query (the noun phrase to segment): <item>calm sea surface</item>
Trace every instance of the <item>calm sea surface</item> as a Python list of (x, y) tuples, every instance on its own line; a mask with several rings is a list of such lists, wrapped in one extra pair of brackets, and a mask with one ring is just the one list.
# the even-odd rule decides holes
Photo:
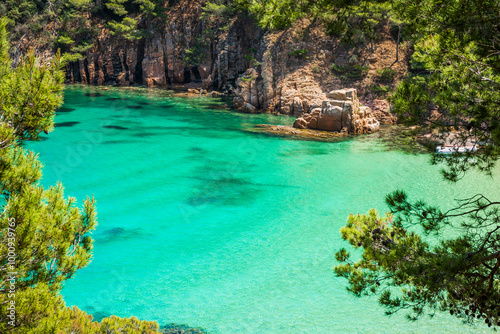
[(242, 114), (213, 108), (223, 103), (209, 98), (189, 99), (173, 98), (161, 90), (98, 90), (82, 87), (68, 87), (64, 105), (55, 118), (58, 127), (45, 140), (27, 145), (45, 163), (43, 185), (53, 185), (59, 180), (64, 184), (67, 196), (76, 197), (79, 203), (93, 193), (97, 201), (99, 225), (93, 236), (95, 240), (92, 263), (67, 282), (62, 292), (67, 305), (75, 305), (100, 319), (111, 314), (157, 321), (161, 324), (182, 323), (219, 333), (467, 333), (489, 332), (482, 328), (462, 325), (460, 321), (442, 314), (413, 323), (404, 320), (404, 313), (387, 318), (375, 298), (356, 298), (346, 292), (346, 281), (333, 275), (334, 252), (345, 245), (338, 233), (350, 213), (366, 213), (372, 206), (385, 213), (384, 195), (396, 189), (405, 189), (412, 198), (424, 198), (445, 208), (451, 205), (450, 198), (462, 198), (478, 192), (500, 199), (500, 181), (472, 173), (456, 185), (441, 180), (438, 167), (430, 165), (427, 155), (412, 155), (390, 149), (376, 136), (365, 136), (337, 143), (325, 143), (285, 139), (251, 132), (255, 124), (265, 123), (290, 125), (294, 119), (284, 116)]

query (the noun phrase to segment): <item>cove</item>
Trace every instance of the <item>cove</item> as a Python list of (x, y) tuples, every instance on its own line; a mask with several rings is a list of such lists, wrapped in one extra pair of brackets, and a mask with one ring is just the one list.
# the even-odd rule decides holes
[[(431, 166), (427, 155), (412, 155), (391, 149), (376, 136), (363, 136), (336, 143), (291, 140), (250, 132), (254, 125), (263, 123), (291, 125), (294, 118), (270, 115), (249, 115), (216, 108), (225, 102), (207, 98), (189, 99), (173, 98), (167, 91), (151, 90), (95, 89), (77, 86), (66, 88), (64, 109), (56, 115), (55, 122), (67, 126), (59, 126), (42, 141), (29, 143), (26, 147), (38, 153), (44, 165), (43, 185), (50, 186), (61, 180), (68, 196), (76, 197), (79, 203), (92, 193), (96, 197), (99, 225), (94, 234), (93, 262), (66, 282), (62, 293), (67, 305), (75, 305), (100, 319), (111, 314), (167, 323), (184, 323), (218, 333), (488, 333), (483, 327), (463, 325), (460, 321), (445, 314), (437, 314), (431, 319), (424, 317), (417, 323), (405, 321), (404, 312), (388, 318), (374, 297), (358, 299), (346, 293), (346, 282), (333, 274), (334, 252), (347, 244), (341, 240), (339, 231), (350, 213), (365, 213), (373, 207), (385, 212), (384, 196), (393, 190), (405, 189), (412, 198), (425, 198), (444, 207), (450, 206), (449, 198), (461, 198), (480, 192), (492, 198), (500, 198), (498, 179), (470, 173), (459, 184), (450, 184), (442, 180), (437, 166)], [(497, 167), (493, 175), (500, 175)]]

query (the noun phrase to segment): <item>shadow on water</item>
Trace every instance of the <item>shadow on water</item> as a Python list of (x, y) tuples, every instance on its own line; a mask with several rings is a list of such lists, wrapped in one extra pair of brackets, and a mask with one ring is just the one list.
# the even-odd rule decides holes
[(195, 207), (209, 204), (219, 206), (238, 206), (247, 205), (257, 200), (261, 191), (255, 187), (241, 186), (236, 187), (226, 183), (219, 183), (215, 181), (208, 181), (205, 186), (197, 191), (184, 202), (187, 204)]
[(129, 128), (121, 126), (113, 125), (105, 125), (107, 126), (103, 126), (103, 128), (109, 129), (124, 130), (128, 130)]
[(102, 144), (127, 144), (136, 143), (135, 141), (127, 140), (110, 140), (108, 141), (103, 141)]
[(57, 123), (56, 122), (55, 127), (72, 127), (80, 123), (81, 122), (73, 121), (67, 121), (69, 122), (63, 122)]
[(242, 178), (231, 175), (227, 170), (219, 170), (215, 169), (211, 172), (199, 170), (198, 176), (187, 177), (187, 178), (197, 180), (201, 183), (194, 192), (184, 203), (193, 206), (202, 206), (206, 204), (228, 206), (235, 206), (246, 205), (258, 199), (259, 195), (263, 190), (261, 185), (255, 184)]
[(95, 241), (101, 243), (107, 243), (115, 241), (119, 239), (120, 241), (130, 239), (134, 239), (144, 237), (150, 235), (143, 232), (142, 228), (137, 228), (127, 229), (120, 227), (113, 227), (100, 231), (102, 232), (95, 236)]
[(131, 134), (135, 137), (144, 138), (148, 137), (152, 137), (161, 136), (165, 134), (163, 133), (155, 133), (139, 132), (141, 133), (137, 133)]
[(75, 111), (75, 108), (68, 107), (64, 107), (64, 106), (56, 110), (56, 113), (66, 113)]
[(360, 138), (361, 141), (366, 140), (379, 140), (384, 144), (386, 151), (398, 151), (414, 155), (423, 154), (428, 153), (428, 149), (417, 140), (418, 136), (422, 134), (416, 129), (409, 128), (402, 125), (383, 125), (380, 131), (374, 133)]
[(98, 311), (96, 312), (95, 308), (92, 306), (88, 306), (84, 308), (84, 311), (92, 315), (94, 321), (100, 322), (103, 319), (111, 316), (113, 314), (107, 313), (109, 312)]
[(277, 153), (279, 156), (288, 157), (298, 156), (309, 155), (327, 155), (332, 153), (332, 150), (326, 147), (306, 147), (304, 148), (300, 148), (292, 150), (285, 151)]
[(40, 142), (49, 140), (49, 136), (38, 136), (38, 138), (36, 139), (30, 139), (27, 141), (34, 142)]
[(101, 97), (104, 95), (100, 93), (85, 93), (84, 95), (88, 97)]
[(106, 101), (114, 101), (125, 100), (129, 100), (128, 98), (120, 97), (109, 97), (111, 98), (106, 98)]

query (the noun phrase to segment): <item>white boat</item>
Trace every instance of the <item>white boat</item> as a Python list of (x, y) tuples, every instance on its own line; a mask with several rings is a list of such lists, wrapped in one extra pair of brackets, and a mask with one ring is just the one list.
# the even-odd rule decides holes
[(442, 154), (464, 153), (468, 152), (472, 152), (477, 150), (477, 148), (475, 145), (471, 146), (467, 146), (443, 145), (444, 146), (439, 146), (436, 148), (436, 152)]

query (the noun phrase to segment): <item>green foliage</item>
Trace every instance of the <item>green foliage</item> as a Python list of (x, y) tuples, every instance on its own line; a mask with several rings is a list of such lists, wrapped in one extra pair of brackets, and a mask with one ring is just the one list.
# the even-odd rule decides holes
[(347, 2), (343, 0), (329, 0), (324, 2), (324, 7), (314, 13), (325, 22), (327, 26), (327, 32), (340, 37), (342, 41), (346, 42), (350, 44), (364, 43), (375, 40), (379, 38), (379, 30), (388, 20), (391, 10), (390, 2), (381, 0), (359, 0)]
[(346, 79), (359, 79), (367, 75), (369, 69), (368, 66), (357, 65), (353, 65), (343, 66), (333, 63), (331, 66), (332, 71), (340, 76), (341, 78)]
[(309, 51), (305, 49), (296, 49), (298, 50), (293, 50), (289, 52), (289, 56), (294, 57), (301, 58), (305, 56), (309, 53)]
[(235, 0), (234, 4), (237, 9), (248, 11), (253, 17), (255, 17), (261, 26), (272, 30), (285, 28), (291, 25), (292, 23), (301, 18), (308, 12), (310, 7), (314, 5), (313, 1), (272, 0), (269, 1), (253, 0)]
[[(417, 29), (412, 36), (416, 40), (414, 60), (422, 64), (432, 74), (425, 76), (408, 76), (398, 89), (393, 99), (395, 110), (403, 121), (420, 124), (437, 133), (437, 139), (461, 146), (472, 141), (480, 143), (482, 149), (464, 154), (457, 154), (446, 157), (436, 155), (433, 161), (437, 163), (444, 162), (447, 166), (443, 173), (446, 178), (456, 182), (468, 169), (472, 168), (489, 173), (500, 154), (500, 125), (498, 115), (500, 103), (500, 49), (492, 31), (500, 28), (500, 1), (479, 1), (471, 3), (459, 1), (456, 6), (441, 7), (430, 3), (424, 7), (412, 1), (408, 3), (398, 3), (400, 14), (407, 21), (411, 29)], [(483, 15), (484, 6), (491, 8), (487, 15)], [(454, 133), (453, 137), (448, 135)]]
[[(8, 55), (9, 45), (4, 21), (0, 21), (0, 109), (2, 113), (0, 121), (0, 192), (3, 196), (2, 211), (0, 218), (0, 261), (4, 264), (8, 263), (8, 247), (15, 249), (15, 261), (9, 271), (17, 271), (16, 292), (21, 295), (26, 291), (41, 284), (53, 290), (59, 289), (62, 282), (72, 276), (76, 270), (85, 266), (90, 259), (91, 240), (88, 234), (95, 226), (96, 222), (93, 199), (87, 199), (82, 211), (74, 207), (75, 202), (74, 198), (64, 199), (63, 189), (61, 185), (44, 189), (37, 183), (41, 177), (41, 165), (33, 153), (25, 151), (20, 145), (23, 141), (36, 139), (42, 131), (47, 133), (53, 129), (54, 110), (61, 105), (64, 75), (60, 70), (61, 64), (59, 56), (48, 65), (31, 53), (22, 59), (14, 69)], [(1, 297), (0, 330), (4, 333), (7, 325), (7, 296), (4, 292)], [(7, 281), (7, 271), (3, 269), (0, 273), (0, 281), (4, 289)], [(9, 233), (13, 227), (15, 227), (15, 234)], [(22, 314), (22, 309), (16, 311)], [(19, 321), (23, 318), (18, 316)]]
[(17, 23), (24, 23), (37, 12), (37, 2), (32, 0), (5, 0), (3, 8), (1, 13), (2, 17), (6, 17)]
[(229, 5), (223, 3), (219, 3), (219, 1), (213, 2), (207, 1), (205, 5), (202, 10), (203, 10), (202, 18), (212, 18), (217, 19), (224, 18), (233, 14), (233, 8)]
[(112, 11), (115, 15), (122, 16), (123, 16), (127, 15), (128, 11), (126, 9), (124, 5), (127, 1), (128, 0), (108, 0), (108, 1), (105, 5), (108, 9)]
[(255, 59), (254, 55), (250, 54), (246, 54), (245, 56), (244, 54), (244, 59), (248, 61), (246, 62), (253, 63), (254, 60), (255, 62), (256, 58)]
[(70, 197), (65, 199), (62, 184), (47, 188), (41, 187), (42, 166), (34, 153), (23, 148), (22, 143), (27, 140), (36, 140), (41, 132), (49, 133), (53, 128), (54, 110), (61, 105), (64, 76), (60, 69), (63, 64), (58, 54), (50, 63), (36, 57), (31, 51), (13, 66), (8, 53), (9, 45), (6, 28), (7, 20), (1, 19), (0, 24), (0, 239), (0, 262), (2, 266), (0, 279), (0, 332), (21, 334), (74, 333), (106, 334), (113, 333), (159, 333), (157, 323), (140, 321), (135, 318), (123, 319), (115, 317), (105, 318), (99, 323), (93, 321), (91, 316), (76, 308), (67, 308), (59, 293), (64, 281), (72, 277), (77, 270), (86, 266), (91, 258), (92, 240), (89, 234), (97, 224), (94, 198), (88, 198), (81, 208), (76, 207), (76, 200)]
[(242, 76), (241, 79), (242, 80), (245, 82), (249, 82), (255, 79), (253, 76)]
[[(428, 205), (423, 201), (410, 202), (404, 192), (397, 191), (387, 197), (386, 201), (392, 213), (380, 218), (373, 208), (367, 215), (351, 215), (346, 226), (341, 229), (342, 237), (355, 248), (364, 248), (361, 260), (352, 261), (349, 253), (344, 248), (336, 253), (337, 260), (344, 263), (334, 268), (337, 275), (348, 279), (349, 285), (348, 290), (358, 296), (374, 294), (378, 294), (380, 303), (384, 306), (388, 315), (404, 309), (411, 311), (408, 315), (409, 319), (417, 319), (428, 307), (433, 313), (437, 310), (447, 311), (470, 322), (480, 319), (488, 324), (494, 324), (500, 319), (496, 306), (500, 297), (500, 274), (497, 270), (500, 242), (500, 236), (497, 225), (500, 220), (499, 203), (494, 203), (478, 195), (460, 202), (458, 207), (446, 212)], [(441, 235), (439, 242), (433, 246), (425, 241), (417, 234), (407, 230), (417, 224), (422, 227), (424, 235)], [(439, 233), (444, 227), (465, 229), (465, 233), (457, 237), (444, 237)], [(470, 222), (457, 222), (456, 217), (465, 218), (472, 214), (478, 215), (482, 219)]]
[(303, 1), (281, 0), (268, 1), (250, 0), (236, 0), (235, 4), (237, 8), (244, 9), (248, 11), (251, 15), (255, 17), (261, 26), (272, 30), (277, 29), (283, 29), (289, 27), (296, 21), (306, 16), (319, 19), (325, 23), (329, 33), (339, 36), (342, 40), (351, 44), (363, 43), (377, 39), (380, 36), (378, 32), (388, 19), (391, 11), (391, 6), (389, 1), (379, 0), (358, 0), (354, 1), (336, 0), (324, 0), (320, 1), (308, 0)]
[(371, 91), (377, 94), (386, 94), (390, 92), (391, 91), (390, 87), (389, 87), (385, 85), (376, 85), (374, 84), (369, 86), (370, 91)]
[(91, 8), (93, 0), (68, 0), (68, 4), (78, 10), (87, 10)]
[(64, 63), (69, 63), (78, 61), (84, 59), (85, 57), (79, 53), (64, 53), (62, 56)]
[(203, 59), (204, 57), (204, 51), (200, 45), (195, 45), (195, 46), (191, 48), (187, 48), (185, 51), (184, 66), (192, 66), (199, 65)]
[(393, 82), (395, 79), (396, 74), (397, 76), (397, 71), (393, 69), (389, 68), (385, 68), (381, 69), (375, 70), (378, 75), (378, 79), (380, 82), (389, 83)]
[(134, 3), (139, 5), (140, 12), (149, 18), (161, 17), (164, 18), (165, 16), (165, 1), (159, 0), (134, 0)]
[(69, 37), (65, 36), (59, 36), (57, 40), (57, 43), (64, 45), (68, 45), (76, 43), (75, 42), (75, 41)]
[[(356, 295), (377, 294), (380, 302), (390, 314), (403, 309), (409, 310), (408, 319), (415, 320), (428, 311), (432, 316), (437, 310), (446, 311), (468, 322), (481, 321), (490, 326), (497, 326), (500, 319), (498, 305), (500, 298), (500, 202), (491, 201), (480, 193), (456, 202), (455, 207), (445, 211), (422, 200), (411, 202), (403, 191), (396, 191), (385, 198), (392, 214), (380, 218), (373, 209), (366, 215), (351, 216), (342, 231), (342, 237), (354, 247), (363, 249), (361, 260), (353, 261), (345, 249), (339, 251), (336, 259), (343, 263), (335, 268), (336, 274), (348, 279), (350, 291)], [(447, 155), (434, 154), (432, 162), (444, 165), (443, 176), (450, 181), (457, 181), (468, 171), (474, 168), (489, 175), (500, 154), (500, 47), (493, 31), (500, 29), (500, 2), (481, 0), (471, 2), (459, 0), (445, 6), (435, 1), (393, 1), (395, 15), (406, 24), (408, 37), (415, 43), (414, 62), (422, 65), (428, 74), (408, 75), (398, 87), (392, 99), (394, 110), (405, 124), (418, 125), (432, 134), (435, 140), (461, 146), (475, 144), (478, 150)]]
[(141, 39), (142, 37), (141, 31), (137, 29), (137, 20), (127, 17), (125, 17), (120, 23), (113, 21), (108, 23), (109, 28), (111, 29), (110, 33), (114, 36), (121, 36), (127, 40), (132, 41)]
[(89, 51), (93, 46), (93, 44), (91, 43), (85, 43), (85, 42), (81, 44), (71, 48), (71, 51), (74, 53), (85, 53)]

